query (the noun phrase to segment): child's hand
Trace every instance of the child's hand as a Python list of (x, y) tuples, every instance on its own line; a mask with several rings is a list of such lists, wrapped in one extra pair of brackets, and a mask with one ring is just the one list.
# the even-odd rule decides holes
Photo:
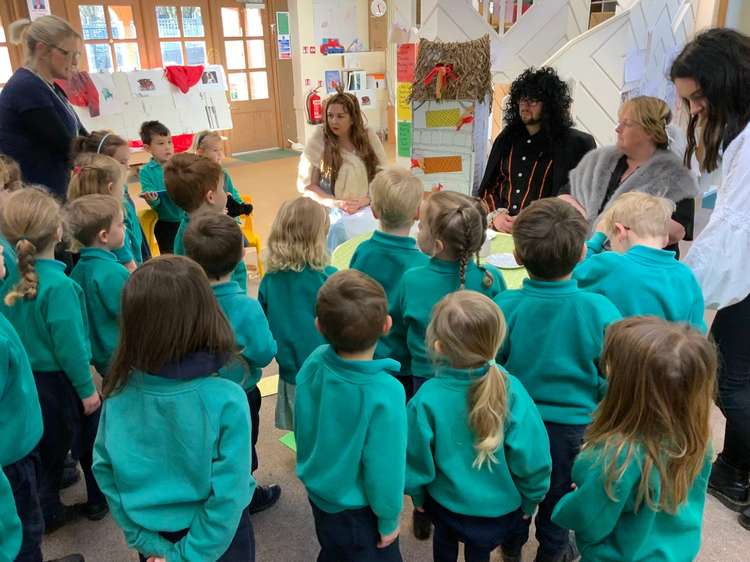
[(159, 197), (158, 193), (152, 192), (141, 192), (140, 195), (146, 202), (150, 203), (155, 201)]
[(84, 399), (82, 399), (82, 403), (85, 415), (88, 416), (94, 413), (101, 405), (101, 400), (98, 391), (95, 390), (92, 395)]
[(507, 213), (501, 213), (496, 216), (493, 220), (492, 225), (497, 231), (509, 234), (511, 233), (514, 220), (514, 218)]
[(389, 546), (396, 540), (398, 536), (400, 531), (397, 526), (397, 529), (391, 533), (385, 536), (381, 535), (381, 538), (377, 545), (377, 548), (383, 549)]

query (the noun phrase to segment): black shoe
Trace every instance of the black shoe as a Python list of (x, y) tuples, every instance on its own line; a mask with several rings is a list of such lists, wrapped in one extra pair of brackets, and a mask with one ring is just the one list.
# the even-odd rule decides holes
[(748, 506), (739, 514), (738, 520), (741, 526), (750, 532), (750, 506)]
[(578, 559), (580, 557), (580, 553), (577, 548), (574, 542), (569, 542), (561, 551), (551, 556), (545, 553), (539, 548), (535, 558), (535, 562), (571, 562)]
[(104, 518), (109, 512), (109, 508), (106, 500), (99, 503), (87, 503), (82, 505), (80, 509), (83, 515), (90, 521), (98, 521)]
[(738, 512), (750, 504), (750, 483), (748, 482), (749, 476), (748, 472), (740, 470), (726, 462), (720, 454), (713, 465), (708, 485), (708, 492), (715, 497), (723, 504), (731, 510)]
[(64, 468), (75, 468), (79, 462), (75, 459), (74, 459), (70, 451), (66, 454), (66, 456), (64, 462)]
[(415, 538), (419, 540), (427, 540), (431, 537), (432, 527), (432, 523), (430, 517), (425, 513), (414, 509), (412, 521), (413, 523), (413, 533)]
[(57, 511), (56, 517), (49, 521), (45, 521), (45, 534), (50, 534), (63, 527), (77, 520), (81, 517), (81, 511), (80, 504), (70, 505), (61, 504)]
[(65, 556), (65, 557), (46, 561), (49, 562), (85, 562), (85, 558), (80, 554), (73, 554)]
[(522, 562), (522, 548), (516, 549), (518, 550), (511, 551), (503, 547), (501, 547), (502, 558), (503, 562)]
[(273, 506), (279, 500), (281, 493), (281, 486), (275, 485), (263, 486), (257, 486), (252, 499), (249, 505), (249, 514), (255, 514), (261, 512)]
[(77, 483), (80, 479), (80, 474), (75, 463), (71, 466), (68, 466), (66, 462), (66, 465), (63, 471), (63, 474), (60, 486), (60, 490), (62, 490), (70, 487)]

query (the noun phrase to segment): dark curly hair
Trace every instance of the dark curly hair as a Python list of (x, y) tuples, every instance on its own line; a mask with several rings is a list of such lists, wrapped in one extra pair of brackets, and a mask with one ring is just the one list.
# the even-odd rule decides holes
[(542, 67), (538, 69), (531, 67), (520, 74), (512, 84), (507, 102), (504, 109), (504, 122), (510, 133), (514, 135), (519, 134), (525, 126), (521, 119), (519, 111), (519, 103), (522, 98), (528, 98), (541, 101), (543, 105), (542, 118), (542, 129), (550, 138), (554, 138), (557, 134), (573, 125), (573, 121), (570, 112), (572, 100), (568, 86), (551, 67)]

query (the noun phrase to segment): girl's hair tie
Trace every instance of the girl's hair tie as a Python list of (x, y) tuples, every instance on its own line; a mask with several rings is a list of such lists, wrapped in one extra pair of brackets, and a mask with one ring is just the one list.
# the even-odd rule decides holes
[(75, 175), (79, 175), (82, 169), (83, 168), (79, 165), (75, 165), (73, 169), (73, 174)]

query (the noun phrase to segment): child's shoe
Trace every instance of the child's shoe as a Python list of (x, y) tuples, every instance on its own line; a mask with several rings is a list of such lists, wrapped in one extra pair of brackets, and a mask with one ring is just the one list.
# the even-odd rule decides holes
[(522, 547), (515, 550), (511, 550), (504, 547), (501, 547), (502, 558), (503, 562), (522, 562)]
[(252, 514), (258, 513), (271, 507), (278, 501), (281, 494), (281, 486), (275, 485), (263, 486), (257, 486), (250, 504), (249, 505), (249, 513)]
[(749, 494), (750, 486), (748, 472), (736, 468), (725, 461), (721, 455), (719, 455), (713, 465), (708, 484), (708, 492), (715, 497), (723, 504), (731, 510), (738, 512), (750, 504), (750, 498)]
[(85, 562), (85, 558), (80, 554), (72, 554), (64, 557), (52, 560), (48, 560), (47, 562)]
[(739, 522), (742, 527), (749, 531), (750, 531), (750, 506), (748, 506), (740, 513), (739, 518)]
[(432, 523), (428, 515), (424, 512), (414, 509), (413, 514), (413, 535), (419, 540), (427, 540), (430, 538), (432, 530)]
[(535, 558), (535, 562), (572, 562), (580, 557), (580, 553), (577, 548), (575, 542), (571, 541), (561, 550), (563, 551), (557, 553), (553, 556), (548, 555), (539, 549)]
[(80, 507), (83, 515), (90, 521), (98, 521), (104, 518), (109, 512), (109, 508), (106, 500), (99, 503), (89, 503), (81, 504)]
[(58, 509), (55, 517), (48, 521), (45, 521), (45, 529), (44, 533), (48, 534), (52, 533), (66, 525), (79, 519), (82, 513), (79, 505), (71, 505), (61, 504)]

